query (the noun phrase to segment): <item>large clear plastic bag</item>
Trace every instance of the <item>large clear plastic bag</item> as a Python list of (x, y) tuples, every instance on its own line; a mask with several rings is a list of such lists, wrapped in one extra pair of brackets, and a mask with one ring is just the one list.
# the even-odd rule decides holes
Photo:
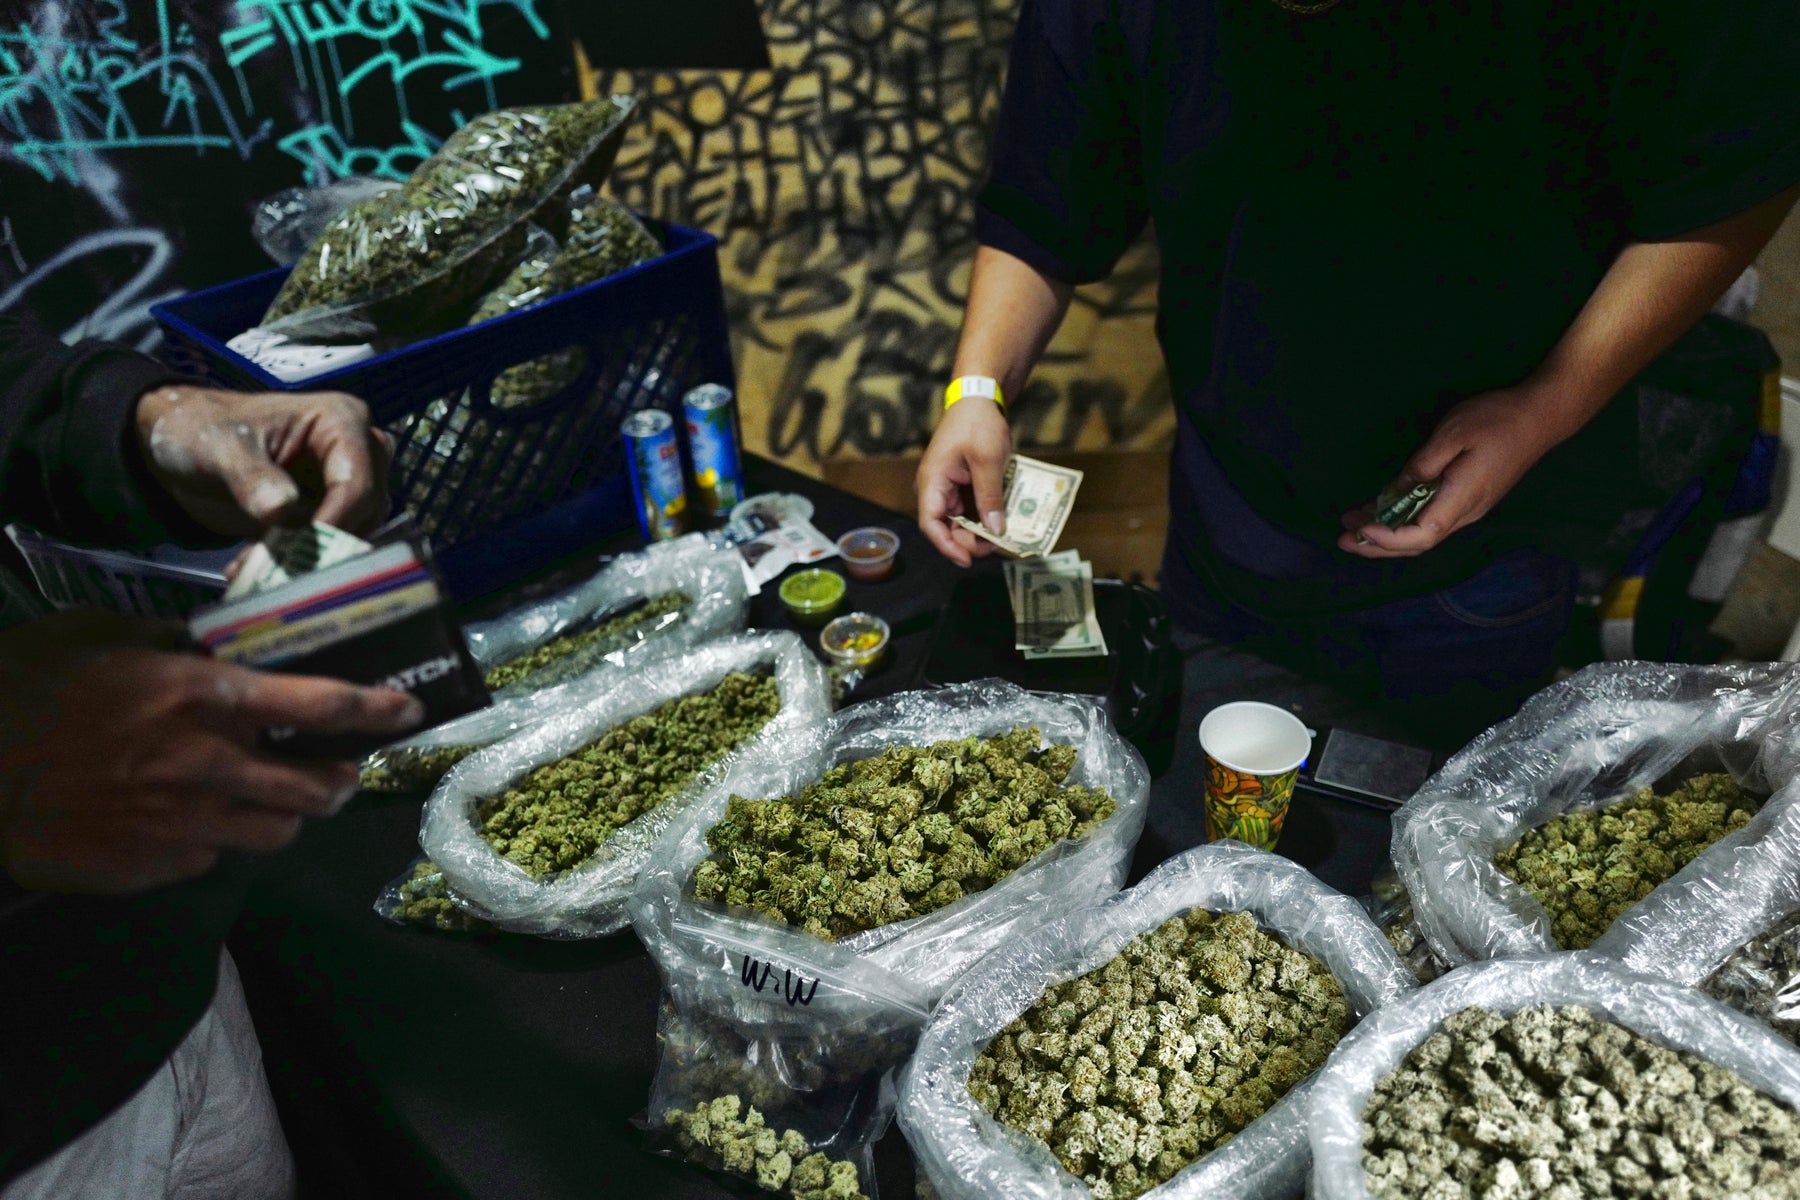
[[(1413, 978), (1358, 903), (1335, 892), (1291, 861), (1229, 840), (1195, 848), (1165, 862), (1133, 888), (1015, 938), (960, 977), (936, 1008), (901, 1083), (899, 1118), (921, 1171), (941, 1200), (1018, 1197), (1088, 1200), (1089, 1188), (1059, 1164), (1048, 1148), (994, 1120), (969, 1094), (967, 1083), (974, 1060), (1010, 1023), (1037, 1002), (1047, 988), (1105, 966), (1133, 939), (1192, 909), (1250, 912), (1262, 928), (1323, 963), (1338, 981), (1360, 1018), (1415, 988)], [(1310, 1080), (1301, 1082), (1225, 1145), (1146, 1194), (1159, 1200), (1227, 1196), (1242, 1200), (1299, 1196), (1307, 1170), (1305, 1106)]]
[[(739, 759), (723, 783), (694, 805), (667, 834), (628, 905), (635, 928), (661, 970), (666, 998), (659, 1030), (663, 1051), (647, 1114), (654, 1146), (693, 1156), (669, 1133), (667, 1115), (729, 1093), (757, 1106), (771, 1126), (799, 1129), (810, 1148), (855, 1165), (865, 1193), (874, 1194), (870, 1149), (892, 1116), (894, 1071), (906, 1059), (931, 1003), (976, 959), (1043, 921), (1108, 896), (1123, 883), (1146, 814), (1150, 776), (1139, 754), (1113, 730), (1099, 707), (1082, 698), (1038, 694), (992, 680), (869, 701), (805, 729), (791, 729)], [(1081, 753), (1066, 783), (1106, 789), (1118, 806), (1103, 825), (1082, 839), (1061, 842), (996, 884), (924, 916), (829, 943), (765, 916), (693, 900), (689, 892), (693, 870), (711, 854), (704, 839), (734, 794), (762, 799), (795, 793), (839, 763), (872, 757), (893, 744), (922, 745), (970, 737), (990, 737), (1036, 725), (1046, 742), (1076, 745)]]
[(1363, 1165), (1364, 1112), (1376, 1084), (1394, 1070), (1451, 1015), (1477, 1005), (1503, 1016), (1536, 1006), (1582, 1006), (1670, 1049), (1687, 1052), (1741, 1076), (1749, 1085), (1789, 1104), (1800, 1106), (1800, 1054), (1762, 1026), (1691, 989), (1627, 972), (1614, 961), (1591, 953), (1571, 952), (1480, 963), (1460, 969), (1373, 1014), (1350, 1033), (1315, 1080), (1309, 1102), (1308, 1129), (1312, 1157), (1311, 1196), (1316, 1200), (1370, 1200)]
[(602, 183), (621, 142), (633, 99), (620, 96), (574, 104), (501, 110), (480, 115), (459, 129), (396, 190), (351, 204), (303, 253), (265, 316), (264, 327), (297, 340), (366, 341), (375, 336), (402, 337), (434, 333), (463, 321), (475, 300), (518, 262), (525, 247), (528, 221), (540, 210), (554, 214), (577, 187)]
[(317, 188), (290, 188), (274, 193), (257, 204), (252, 221), (252, 235), (257, 244), (279, 266), (290, 266), (323, 234), (327, 227), (352, 205), (386, 196), (402, 187), (400, 181), (370, 176), (347, 176)]
[[(623, 904), (662, 833), (737, 760), (820, 722), (831, 710), (823, 667), (796, 633), (776, 632), (737, 635), (689, 649), (682, 657), (613, 677), (605, 688), (518, 737), (493, 745), (456, 765), (426, 804), (421, 824), (420, 845), (427, 858), (437, 865), (456, 904), (469, 914), (505, 930), (563, 938), (599, 937), (625, 927)], [(571, 755), (611, 730), (670, 701), (709, 690), (730, 673), (771, 670), (781, 699), (780, 713), (729, 756), (710, 767), (683, 790), (620, 829), (580, 866), (539, 879), (504, 858), (481, 836), (476, 815), (481, 802), (499, 795), (532, 770)]]
[[(1450, 965), (1557, 950), (1549, 919), (1539, 902), (1498, 868), (1494, 855), (1530, 830), (1565, 812), (1601, 809), (1648, 785), (1667, 786), (1703, 772), (1727, 771), (1751, 793), (1771, 795), (1796, 774), (1796, 722), (1800, 717), (1800, 668), (1782, 664), (1700, 666), (1624, 663), (1592, 666), (1531, 698), (1516, 716), (1486, 732), (1450, 760), (1394, 817), (1393, 858), (1419, 927), (1432, 949)], [(1747, 845), (1763, 838), (1793, 803), (1785, 798), (1765, 805), (1749, 825), (1718, 841), (1659, 889), (1691, 890), (1736, 869)], [(1635, 909), (1620, 918), (1629, 925)]]
[[(623, 206), (584, 186), (569, 201), (561, 243), (549, 254), (533, 250), (478, 307), (470, 324), (509, 313), (596, 281), (661, 255), (662, 244)], [(488, 384), (488, 402), (497, 409), (527, 408), (555, 396), (579, 382), (589, 362), (582, 346), (568, 346), (506, 369)], [(494, 435), (504, 438), (508, 431), (500, 428)]]
[(612, 621), (677, 592), (690, 598), (687, 603), (594, 639), (493, 691), (492, 705), (382, 748), (362, 763), (361, 787), (375, 791), (427, 791), (459, 761), (483, 747), (532, 728), (638, 670), (745, 627), (748, 598), (734, 554), (717, 552), (696, 534), (615, 558), (607, 567), (580, 584), (491, 620), (464, 627), (465, 639), (485, 676), (496, 680), (495, 670), (583, 630), (602, 631)]
[(499, 283), (482, 296), (467, 323), (472, 325), (532, 306), (559, 293), (565, 288), (559, 281), (556, 265), (560, 247), (555, 237), (536, 225), (528, 225), (525, 251), (518, 262)]
[(471, 653), (486, 676), (559, 639), (574, 635), (637, 603), (681, 592), (690, 603), (658, 619), (633, 625), (615, 638), (599, 639), (516, 680), (493, 687), (499, 699), (555, 684), (604, 664), (636, 667), (745, 626), (749, 599), (735, 555), (714, 549), (701, 534), (692, 534), (618, 557), (596, 575), (553, 596), (527, 604), (496, 619), (467, 625), (464, 631)]
[[(1800, 908), (1800, 779), (1795, 779), (1769, 800), (1746, 828), (1724, 840), (1621, 917), (1592, 949), (1617, 958), (1630, 970), (1704, 988), (1735, 1007), (1767, 1019), (1792, 1040), (1800, 1030), (1800, 929), (1786, 920)], [(1750, 953), (1740, 954), (1753, 941)]]

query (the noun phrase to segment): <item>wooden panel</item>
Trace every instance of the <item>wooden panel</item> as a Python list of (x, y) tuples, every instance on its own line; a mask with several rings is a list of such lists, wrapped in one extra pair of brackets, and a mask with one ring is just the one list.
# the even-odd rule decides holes
[[(1033, 455), (1084, 471), (1082, 489), (1059, 546), (1078, 549), (1093, 563), (1097, 576), (1155, 581), (1168, 522), (1168, 453), (1146, 451), (1103, 451)], [(916, 513), (914, 481), (920, 459), (915, 456), (823, 460), (820, 469), (826, 482), (912, 518)]]

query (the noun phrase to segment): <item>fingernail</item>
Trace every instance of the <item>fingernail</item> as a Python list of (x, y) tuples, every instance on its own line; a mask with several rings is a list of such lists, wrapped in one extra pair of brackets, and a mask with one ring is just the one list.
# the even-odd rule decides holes
[(985, 515), (984, 522), (989, 531), (997, 535), (1003, 533), (1004, 521), (1004, 514), (999, 510), (993, 510)]
[(247, 505), (252, 516), (260, 519), (274, 515), (297, 499), (299, 494), (293, 482), (284, 478), (280, 480), (269, 479), (257, 484), (251, 493)]
[(332, 793), (328, 803), (330, 814), (334, 815), (340, 811), (358, 791), (358, 785), (355, 781), (340, 787)]
[(425, 706), (416, 698), (408, 696), (404, 703), (395, 713), (394, 728), (405, 729), (416, 727), (424, 721), (426, 714)]

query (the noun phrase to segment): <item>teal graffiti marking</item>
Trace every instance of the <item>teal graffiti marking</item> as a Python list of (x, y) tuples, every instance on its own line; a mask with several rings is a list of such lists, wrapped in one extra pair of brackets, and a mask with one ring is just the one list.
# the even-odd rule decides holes
[[(81, 182), (81, 163), (88, 155), (157, 147), (229, 152), (247, 160), (265, 140), (302, 164), (313, 184), (355, 171), (401, 178), (436, 147), (438, 140), (410, 117), (409, 90), (423, 87), (451, 95), (472, 87), (469, 108), (493, 108), (498, 102), (494, 81), (521, 69), (520, 60), (495, 53), (487, 46), (488, 11), (503, 8), (519, 15), (537, 39), (549, 38), (538, 0), (235, 0), (228, 10), (234, 23), (214, 38), (202, 39), (186, 22), (172, 21), (168, 0), (155, 0), (156, 32), (153, 42), (133, 37), (125, 0), (102, 0), (77, 24), (59, 5), (45, 5), (35, 21), (0, 29), (0, 159), (22, 163), (46, 181)], [(285, 130), (254, 114), (249, 78), (289, 64), (298, 85), (316, 107)], [(371, 145), (357, 136), (358, 116), (377, 116), (392, 131), (397, 113), (399, 136)]]

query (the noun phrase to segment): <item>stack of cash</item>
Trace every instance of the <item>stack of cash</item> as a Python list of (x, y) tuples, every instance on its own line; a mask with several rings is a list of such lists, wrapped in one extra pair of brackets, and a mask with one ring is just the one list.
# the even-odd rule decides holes
[(1039, 558), (1005, 562), (1004, 567), (1015, 623), (1015, 647), (1027, 660), (1105, 656), (1108, 652), (1095, 607), (1092, 567), (1076, 550), (1069, 550)]
[(1084, 474), (1079, 470), (1015, 455), (1007, 466), (1004, 482), (1005, 531), (997, 535), (964, 516), (952, 517), (954, 523), (998, 547), (1009, 560), (1003, 565), (1015, 620), (1015, 648), (1028, 659), (1106, 656), (1107, 649), (1095, 609), (1092, 567), (1074, 550), (1053, 553), (1070, 513)]

